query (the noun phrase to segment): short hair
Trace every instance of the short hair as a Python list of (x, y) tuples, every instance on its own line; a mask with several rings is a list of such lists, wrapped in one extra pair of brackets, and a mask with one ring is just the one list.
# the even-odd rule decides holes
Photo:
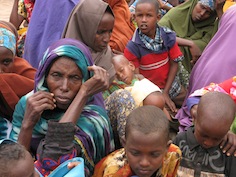
[(4, 177), (9, 176), (13, 167), (14, 169), (14, 165), (13, 163), (21, 159), (25, 159), (27, 154), (26, 153), (27, 151), (24, 146), (21, 145), (17, 143), (12, 143), (8, 144), (0, 144), (0, 177)]
[(169, 139), (169, 123), (168, 119), (164, 113), (161, 109), (155, 106), (147, 105), (139, 107), (131, 112), (127, 118), (126, 126), (125, 131), (125, 139), (126, 137), (126, 140), (129, 135), (130, 131), (135, 130), (141, 132), (146, 135), (154, 132), (159, 133), (166, 138), (166, 141), (170, 140)]
[(147, 3), (151, 4), (155, 7), (157, 15), (158, 14), (159, 14), (160, 7), (158, 2), (156, 1), (158, 0), (138, 0), (137, 4), (136, 2), (136, 7), (140, 4)]
[(220, 92), (215, 91), (211, 91), (202, 96), (198, 105), (197, 116), (198, 114), (197, 119), (201, 119), (202, 115), (206, 116), (210, 118), (214, 118), (214, 121), (219, 122), (219, 123), (223, 121), (223, 122), (227, 123), (226, 122), (232, 123), (234, 119), (236, 111), (236, 107), (235, 104), (233, 100), (228, 94)]

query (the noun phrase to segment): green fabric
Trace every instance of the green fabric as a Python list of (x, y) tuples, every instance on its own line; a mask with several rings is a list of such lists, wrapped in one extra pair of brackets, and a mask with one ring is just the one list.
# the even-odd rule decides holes
[[(194, 8), (198, 1), (199, 0), (190, 0), (178, 6), (171, 9), (168, 13), (163, 16), (159, 22), (159, 25), (168, 27), (174, 31), (175, 31), (177, 36), (182, 38), (189, 39), (193, 40), (196, 45), (203, 51), (206, 46), (216, 31), (218, 26), (215, 22), (217, 17), (215, 12), (213, 13), (211, 17), (201, 22), (193, 23), (192, 20), (191, 15)], [(183, 52), (185, 59), (183, 60), (183, 64), (186, 70), (190, 73), (191, 69), (190, 61), (192, 57), (188, 47), (180, 47), (182, 52)]]

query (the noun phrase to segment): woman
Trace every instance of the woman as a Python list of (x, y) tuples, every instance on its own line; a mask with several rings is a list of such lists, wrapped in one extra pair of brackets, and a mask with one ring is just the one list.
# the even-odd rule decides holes
[(23, 59), (15, 56), (16, 52), (16, 39), (17, 31), (11, 23), (3, 21), (0, 21), (0, 123), (0, 139), (7, 138), (7, 131), (10, 125), (10, 121), (12, 120), (12, 117), (15, 106), (21, 97), (33, 89), (34, 85), (34, 78), (36, 71), (33, 67), (31, 67), (29, 63)]
[(112, 51), (108, 44), (109, 44), (110, 39), (114, 25), (114, 16), (112, 11), (109, 5), (103, 1), (85, 0), (81, 0), (71, 13), (63, 32), (62, 37), (77, 39), (81, 41), (87, 45), (91, 51), (93, 60), (96, 65), (101, 67), (105, 69), (109, 74), (110, 78), (110, 83), (114, 79), (115, 73), (114, 69), (111, 62), (111, 59), (113, 55)]
[(217, 1), (209, 0), (190, 0), (170, 10), (167, 14), (163, 16), (159, 22), (160, 25), (168, 27), (176, 32), (177, 37), (177, 41), (183, 53), (185, 58), (180, 65), (180, 74), (182, 80), (182, 84), (187, 87), (189, 80), (189, 75), (191, 71), (193, 65), (197, 60), (206, 46), (213, 36), (217, 29), (217, 15), (220, 19), (223, 13), (223, 7), (225, 0), (215, 0)]
[[(63, 162), (76, 156), (79, 156), (85, 159), (86, 172), (89, 177), (93, 172), (94, 165), (103, 157), (114, 149), (114, 144), (109, 120), (103, 106), (103, 102), (100, 102), (101, 94), (96, 94), (108, 87), (108, 77), (107, 73), (103, 68), (93, 65), (91, 55), (88, 49), (81, 42), (71, 39), (66, 38), (56, 42), (47, 49), (36, 75), (34, 92), (29, 93), (20, 100), (15, 109), (13, 121), (13, 128), (10, 137), (29, 149), (37, 150), (37, 161), (36, 166), (41, 173), (48, 175), (54, 169)], [(40, 144), (38, 142), (43, 139)]]
[[(220, 23), (219, 28), (217, 32), (208, 45), (205, 49), (202, 55), (197, 62), (194, 67), (191, 74), (189, 87), (188, 92), (182, 107), (178, 112), (176, 116), (180, 123), (180, 132), (192, 125), (192, 119), (186, 105), (186, 100), (190, 94), (191, 94), (196, 90), (206, 86), (213, 82), (216, 83), (220, 83), (236, 75), (236, 69), (235, 71), (236, 62), (235, 57), (236, 59), (236, 51), (231, 49), (234, 45), (236, 38), (235, 32), (236, 28), (236, 4), (228, 9), (222, 17)], [(223, 71), (222, 73), (219, 71)]]

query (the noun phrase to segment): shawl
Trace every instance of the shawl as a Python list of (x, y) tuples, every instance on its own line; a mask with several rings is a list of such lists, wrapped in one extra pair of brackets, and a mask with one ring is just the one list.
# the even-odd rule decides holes
[[(94, 177), (111, 177), (109, 176), (116, 177), (130, 177), (134, 175), (128, 163), (124, 148), (117, 150), (105, 157), (95, 166)], [(177, 170), (180, 163), (181, 157), (181, 152), (178, 146), (171, 144), (166, 155), (165, 156), (162, 164), (162, 168), (157, 171), (156, 177), (175, 177), (177, 174)]]
[[(15, 106), (21, 97), (32, 90), (34, 85), (34, 78), (36, 71), (28, 62), (21, 58), (15, 57), (14, 58), (13, 66), (12, 71), (12, 73), (0, 73), (0, 117), (2, 116), (7, 119), (11, 121), (12, 120), (12, 116)], [(8, 33), (4, 33), (2, 37), (5, 41), (6, 40), (12, 44), (10, 45), (10, 44), (6, 46), (6, 45), (2, 43), (4, 45), (0, 45), (7, 48), (13, 52), (14, 54), (16, 44), (15, 39), (16, 30), (13, 29), (11, 24), (7, 22), (1, 21), (0, 23), (0, 27), (5, 29), (6, 30), (10, 32)], [(8, 37), (11, 37), (11, 40), (8, 40)]]
[(108, 0), (107, 3), (109, 4), (113, 11), (115, 17), (115, 21), (113, 30), (111, 36), (109, 44), (111, 48), (119, 51), (123, 53), (124, 49), (125, 49), (126, 45), (131, 38), (135, 30), (134, 24), (131, 21), (131, 14), (127, 3), (126, 0)]
[(24, 57), (34, 68), (38, 68), (39, 63), (42, 58), (44, 53), (49, 46), (56, 41), (61, 38), (61, 36), (63, 29), (70, 14), (75, 5), (80, 1), (78, 0), (67, 0), (69, 1), (61, 0), (52, 0), (48, 1), (35, 1), (34, 7), (28, 28), (25, 43), (23, 59)]
[(208, 85), (213, 82), (216, 83), (220, 83), (227, 79), (232, 77), (236, 75), (236, 69), (235, 71), (236, 62), (235, 57), (236, 59), (236, 51), (231, 49), (236, 40), (235, 29), (236, 31), (236, 5), (233, 5), (225, 12), (221, 18), (218, 31), (207, 46), (195, 65), (194, 66), (190, 76), (190, 80), (189, 84), (188, 93), (183, 104), (182, 108), (177, 112), (176, 118), (179, 119), (181, 125), (180, 130), (182, 130), (192, 125), (192, 120), (189, 112), (186, 105), (186, 100), (190, 94), (196, 90)]
[[(175, 31), (177, 36), (183, 38), (191, 40), (203, 51), (206, 46), (209, 42), (215, 32), (215, 25), (216, 17), (217, 17), (215, 12), (207, 19), (203, 21), (197, 23), (193, 23), (192, 20), (191, 15), (193, 10), (195, 6), (198, 2), (198, 0), (190, 0), (178, 6), (171, 9), (168, 13), (163, 16), (159, 22), (160, 25), (168, 27), (174, 31)], [(191, 69), (190, 61), (192, 57), (188, 47), (181, 47), (180, 45), (181, 50), (185, 57), (185, 60), (182, 61), (185, 68), (190, 73)]]
[[(75, 134), (74, 139), (76, 144), (81, 147), (82, 158), (85, 158), (85, 163), (90, 170), (92, 170), (95, 163), (96, 163), (103, 157), (113, 150), (114, 150), (114, 146), (112, 133), (110, 125), (109, 119), (104, 109), (101, 105), (97, 104), (95, 100), (97, 99), (98, 95), (95, 95), (93, 99), (87, 102), (76, 124), (78, 128)], [(92, 59), (89, 51), (87, 47), (82, 43), (78, 41), (71, 39), (61, 39), (48, 48), (48, 49), (45, 53), (43, 60), (40, 62), (40, 66), (36, 74), (35, 81), (35, 91), (42, 90), (48, 91), (48, 89), (44, 83), (45, 81), (45, 72), (49, 65), (53, 61), (60, 56), (67, 56), (73, 59), (78, 66), (81, 70), (83, 77), (83, 82), (92, 77), (92, 72), (88, 71), (87, 66), (92, 66)], [(61, 118), (65, 111), (52, 110), (52, 111), (42, 115), (40, 119), (33, 129), (32, 142), (36, 142), (38, 138), (41, 139), (45, 136), (48, 129), (48, 119), (57, 121)], [(16, 106), (12, 123), (13, 127), (10, 135), (11, 139), (16, 140), (19, 134), (20, 130), (21, 124), (23, 120), (27, 102), (27, 98), (33, 94), (31, 91), (30, 93), (21, 98), (21, 99)], [(39, 146), (37, 145), (32, 144), (32, 146)]]
[(112, 65), (111, 59), (113, 55), (111, 49), (108, 45), (107, 48), (101, 52), (96, 52), (92, 49), (94, 49), (94, 43), (97, 31), (97, 29), (102, 18), (107, 8), (110, 8), (108, 4), (102, 1), (86, 0), (81, 0), (78, 4), (72, 11), (63, 32), (62, 37), (69, 38), (71, 38), (79, 40), (86, 44), (90, 49), (94, 63), (97, 65), (106, 69), (109, 74), (110, 78), (110, 82), (111, 81), (113, 80), (115, 75), (115, 71)]

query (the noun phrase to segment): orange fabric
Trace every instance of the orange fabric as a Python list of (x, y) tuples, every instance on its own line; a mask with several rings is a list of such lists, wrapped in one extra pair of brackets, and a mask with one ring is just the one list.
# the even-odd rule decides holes
[(126, 0), (107, 0), (108, 3), (112, 9), (115, 17), (115, 22), (114, 26), (110, 40), (109, 44), (111, 48), (117, 50), (121, 52), (123, 52), (126, 45), (131, 38), (134, 32), (135, 28), (133, 24), (130, 19), (131, 19), (131, 14), (129, 10), (128, 4), (127, 4)]
[[(110, 154), (102, 159), (99, 163), (96, 164), (95, 169), (93, 176), (94, 177), (130, 177), (134, 175), (129, 165), (126, 157), (125, 154), (124, 148), (115, 151)], [(181, 161), (182, 154), (178, 146), (171, 144), (165, 157), (162, 164), (162, 168), (160, 172), (163, 177), (173, 177), (177, 176), (177, 170), (180, 164), (180, 159)]]
[(12, 115), (16, 104), (22, 96), (34, 89), (34, 78), (36, 71), (27, 61), (21, 58), (15, 56), (13, 73), (1, 73), (0, 76), (0, 115), (1, 115), (10, 120), (12, 119)]

